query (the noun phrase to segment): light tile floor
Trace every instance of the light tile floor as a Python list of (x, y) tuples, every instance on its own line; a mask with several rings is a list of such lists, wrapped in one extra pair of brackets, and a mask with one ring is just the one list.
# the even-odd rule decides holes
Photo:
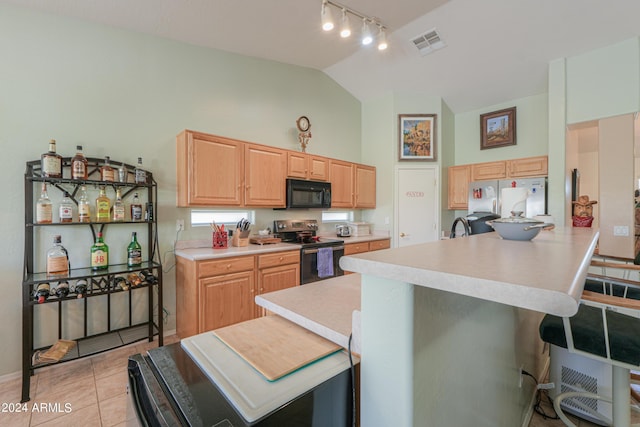
[[(26, 403), (27, 412), (0, 412), (0, 427), (26, 427), (30, 426), (49, 427), (71, 427), (75, 426), (100, 427), (125, 426), (127, 419), (127, 397), (126, 393), (127, 379), (126, 369), (128, 357), (133, 354), (144, 352), (157, 346), (157, 341), (151, 342), (141, 342), (90, 357), (38, 370), (31, 380), (31, 400)], [(0, 404), (19, 404), (21, 396), (21, 378), (0, 383)], [(528, 427), (561, 427), (565, 425), (559, 420), (546, 419), (535, 411)], [(571, 420), (579, 427), (593, 427), (597, 425), (570, 415)], [(555, 415), (552, 405), (546, 398), (541, 402), (545, 413), (551, 416)], [(165, 344), (180, 341), (176, 335), (165, 337)], [(632, 422), (636, 423), (640, 422), (640, 414), (632, 414)]]
[[(20, 405), (21, 393), (21, 379), (10, 380), (0, 384), (0, 402), (4, 407), (0, 409), (0, 426), (5, 427), (29, 426), (50, 427), (59, 426), (70, 427), (74, 426), (101, 427), (124, 426), (126, 422), (127, 410), (127, 401), (126, 388), (128, 379), (126, 369), (128, 357), (133, 354), (144, 352), (151, 348), (157, 347), (157, 340), (152, 342), (143, 341), (93, 356), (37, 370), (31, 380), (30, 401)], [(174, 335), (163, 338), (165, 344), (179, 341), (178, 337)], [(26, 412), (16, 412), (16, 404), (26, 408)]]

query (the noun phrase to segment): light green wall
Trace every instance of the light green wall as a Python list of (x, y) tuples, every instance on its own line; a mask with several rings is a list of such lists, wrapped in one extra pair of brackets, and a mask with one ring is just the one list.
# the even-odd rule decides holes
[[(176, 218), (187, 218), (188, 210), (175, 208), (175, 135), (187, 128), (290, 149), (298, 149), (295, 125), (296, 118), (304, 114), (311, 118), (313, 136), (309, 152), (352, 161), (361, 161), (361, 103), (320, 71), (231, 54), (90, 23), (38, 13), (2, 4), (0, 9), (0, 143), (6, 160), (2, 172), (5, 206), (1, 213), (0, 276), (4, 295), (0, 302), (0, 321), (4, 345), (0, 349), (0, 376), (20, 370), (21, 327), (21, 286), (23, 258), (24, 220), (23, 174), (26, 161), (39, 158), (51, 137), (57, 139), (59, 152), (64, 156), (72, 156), (76, 144), (83, 144), (87, 155), (93, 157), (111, 156), (115, 160), (134, 163), (140, 155), (159, 183), (159, 205), (158, 212), (160, 249), (165, 261), (165, 306), (170, 312), (166, 328), (175, 329), (175, 285), (172, 253)], [(67, 227), (62, 232), (65, 244), (71, 252), (72, 265), (87, 264), (90, 239), (84, 231), (72, 231)], [(108, 244), (116, 251), (128, 241), (116, 237), (111, 229)], [(52, 234), (56, 228), (47, 228), (46, 234)], [(43, 336), (51, 331), (40, 331)]]

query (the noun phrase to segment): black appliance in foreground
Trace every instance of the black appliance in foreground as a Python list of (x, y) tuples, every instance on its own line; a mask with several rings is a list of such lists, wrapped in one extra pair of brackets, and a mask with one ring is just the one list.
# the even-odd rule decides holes
[(242, 427), (250, 426), (269, 427), (298, 426), (319, 427), (331, 426), (340, 427), (350, 426), (352, 422), (351, 372), (348, 368), (335, 376), (304, 393), (261, 418), (252, 422), (247, 422), (228, 400), (222, 390), (205, 375), (178, 342), (170, 345), (149, 350), (146, 355), (139, 354), (131, 356), (128, 363), (129, 384), (128, 389), (128, 412), (135, 412), (136, 416), (128, 421), (128, 425), (156, 426), (197, 426)]
[(458, 224), (462, 224), (464, 228), (464, 232), (463, 236), (481, 234), (494, 231), (492, 227), (485, 222), (488, 221), (500, 218), (500, 216), (491, 212), (475, 212), (464, 217), (459, 217), (455, 219), (452, 225), (450, 236), (450, 238), (455, 238)]
[[(307, 284), (321, 280), (344, 275), (344, 271), (339, 267), (339, 260), (344, 254), (344, 240), (316, 237), (318, 226), (317, 220), (276, 220), (274, 223), (274, 230), (283, 242), (301, 244), (300, 284)], [(326, 265), (327, 261), (332, 265)]]
[(327, 182), (292, 179), (286, 179), (286, 209), (329, 209), (331, 206), (331, 183)]

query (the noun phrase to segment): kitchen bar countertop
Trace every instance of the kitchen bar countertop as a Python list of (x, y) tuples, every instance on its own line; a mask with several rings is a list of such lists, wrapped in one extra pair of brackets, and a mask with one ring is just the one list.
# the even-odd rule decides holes
[(572, 227), (559, 228), (549, 231), (543, 231), (531, 241), (511, 241), (501, 239), (496, 232), (463, 238), (459, 238), (341, 257), (340, 265), (343, 269), (360, 273), (450, 292), (560, 316), (573, 316), (577, 311), (587, 271), (599, 234), (597, 229)]
[(353, 316), (354, 311), (361, 311), (360, 274), (350, 274), (295, 287), (256, 296), (256, 304), (333, 342), (348, 349), (349, 336), (352, 332)]

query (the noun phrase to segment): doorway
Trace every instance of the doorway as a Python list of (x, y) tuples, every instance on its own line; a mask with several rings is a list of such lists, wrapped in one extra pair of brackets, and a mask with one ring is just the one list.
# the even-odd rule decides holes
[(397, 246), (399, 247), (439, 240), (439, 193), (438, 166), (429, 167), (397, 167), (396, 172), (396, 208), (395, 217), (397, 218), (395, 231)]

